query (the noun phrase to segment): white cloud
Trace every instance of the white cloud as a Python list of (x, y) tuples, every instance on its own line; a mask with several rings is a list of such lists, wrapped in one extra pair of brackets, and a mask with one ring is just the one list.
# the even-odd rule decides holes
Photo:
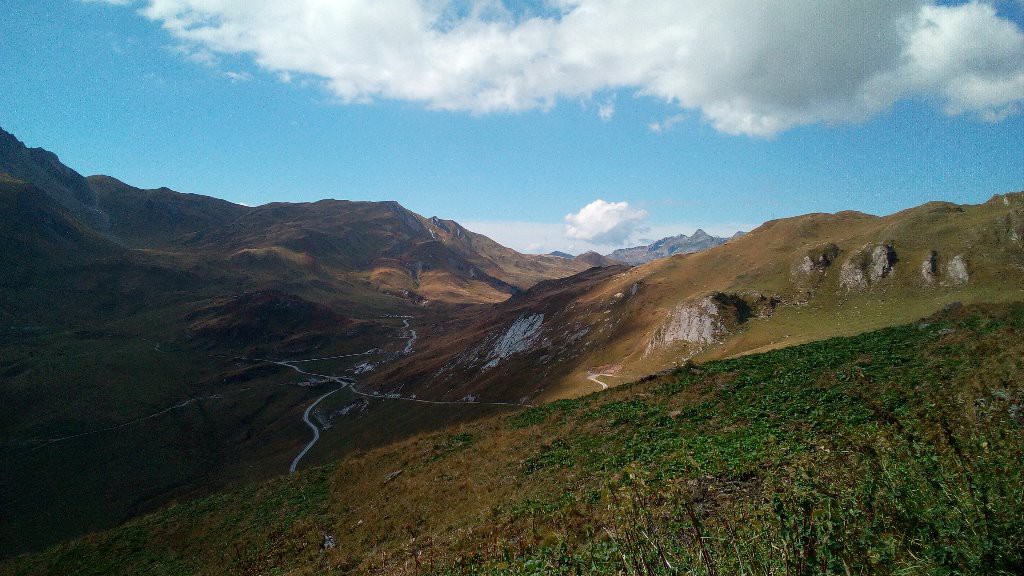
[(565, 236), (570, 239), (580, 240), (599, 245), (618, 245), (635, 234), (645, 230), (644, 224), (648, 214), (643, 210), (631, 208), (627, 202), (608, 202), (598, 199), (585, 206), (579, 212), (565, 215)]
[(179, 55), (185, 59), (196, 64), (209, 67), (216, 67), (219, 62), (217, 56), (210, 50), (202, 46), (190, 44), (181, 44), (170, 47), (171, 51)]
[(677, 124), (685, 119), (685, 114), (677, 114), (664, 119), (659, 122), (654, 122), (649, 124), (648, 127), (653, 133), (661, 133), (669, 130)]
[(602, 121), (607, 122), (611, 120), (614, 116), (615, 112), (615, 103), (611, 100), (607, 100), (598, 107), (598, 116)]
[(536, 12), (516, 15), (498, 0), (164, 0), (141, 0), (140, 12), (198, 51), (250, 55), (260, 66), (283, 77), (294, 74), (319, 78), (342, 102), (365, 102), (381, 98), (420, 102), (431, 108), (485, 113), (550, 107), (562, 98), (586, 98), (603, 91), (628, 90), (698, 112), (720, 132), (768, 137), (797, 125), (861, 121), (900, 99), (920, 95), (933, 97), (948, 114), (972, 113), (993, 121), (1017, 111), (1024, 96), (1024, 32), (1015, 24), (999, 17), (991, 5), (976, 1), (954, 6), (935, 5), (933, 0), (792, 0), (785, 2), (750, 0), (549, 0), (542, 5), (558, 15)]
[(988, 4), (971, 3), (954, 10), (927, 6), (921, 9), (918, 24), (907, 43), (909, 81), (912, 87), (941, 94), (944, 98), (946, 113), (953, 114), (976, 111), (992, 122), (1017, 112), (1020, 103), (1024, 98), (1024, 34), (1012, 23), (998, 18), (995, 9)]
[(227, 71), (222, 74), (232, 82), (232, 83), (247, 82), (253, 79), (252, 74), (246, 71)]
[(579, 254), (591, 250), (606, 254), (618, 248), (649, 244), (654, 240), (681, 234), (692, 235), (699, 227), (712, 235), (730, 237), (738, 230), (749, 231), (757, 227), (756, 223), (725, 222), (719, 223), (670, 223), (654, 224), (647, 228), (637, 231), (630, 237), (615, 245), (601, 244), (565, 237), (565, 224), (555, 222), (498, 221), (467, 221), (462, 223), (466, 229), (485, 235), (503, 245), (524, 253), (548, 253), (556, 250), (574, 254)]

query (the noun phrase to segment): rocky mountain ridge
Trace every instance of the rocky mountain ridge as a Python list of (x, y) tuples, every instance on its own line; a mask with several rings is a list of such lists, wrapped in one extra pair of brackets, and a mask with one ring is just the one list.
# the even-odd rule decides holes
[(663, 238), (649, 245), (618, 249), (607, 255), (611, 259), (624, 263), (634, 265), (644, 264), (660, 258), (665, 258), (677, 254), (686, 254), (699, 252), (718, 246), (743, 235), (743, 232), (738, 232), (729, 238), (713, 236), (698, 228), (690, 237), (684, 234)]

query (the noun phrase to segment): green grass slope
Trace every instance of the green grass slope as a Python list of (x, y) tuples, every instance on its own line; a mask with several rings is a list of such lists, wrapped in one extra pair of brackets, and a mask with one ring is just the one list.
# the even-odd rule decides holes
[[(601, 393), (503, 415), (352, 456), (339, 464), (169, 508), (121, 527), (0, 564), (0, 574), (726, 574), (1019, 574), (1024, 562), (1024, 303), (953, 308), (922, 322), (683, 368)], [(337, 544), (323, 547), (327, 535)]]

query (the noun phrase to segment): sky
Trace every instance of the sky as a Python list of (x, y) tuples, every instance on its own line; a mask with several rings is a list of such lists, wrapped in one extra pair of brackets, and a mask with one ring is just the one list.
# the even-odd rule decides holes
[(395, 200), (419, 214), (449, 218), (523, 252), (610, 250), (702, 228), (719, 236), (753, 228), (769, 219), (850, 209), (883, 215), (936, 199), (972, 204), (1024, 186), (1024, 1), (828, 0), (755, 1), (747, 0), (226, 0), (0, 0), (0, 125), (30, 145), (49, 149), (82, 174), (108, 174), (141, 188), (168, 187), (250, 205), (322, 199)]

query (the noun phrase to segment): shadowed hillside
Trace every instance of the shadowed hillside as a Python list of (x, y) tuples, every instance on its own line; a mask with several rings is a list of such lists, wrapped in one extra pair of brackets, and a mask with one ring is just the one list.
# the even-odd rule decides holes
[(805, 574), (1014, 574), (1024, 568), (1024, 478), (1021, 471), (1024, 388), (1024, 308), (1019, 305), (959, 307), (913, 324), (726, 360), (692, 365), (580, 399), (560, 401), (401, 442), (270, 483), (175, 506), (115, 529), (0, 565), (0, 574), (318, 574), (334, 572), (361, 574), (731, 574), (747, 572)]
[[(351, 377), (385, 365), (412, 348), (398, 315), (429, 323), (444, 317), (450, 309), (501, 300), (542, 280), (570, 275), (590, 266), (552, 257), (521, 255), (445, 220), (424, 218), (392, 202), (325, 201), (250, 207), (168, 189), (140, 190), (107, 176), (84, 178), (44, 150), (29, 149), (3, 131), (0, 142), (0, 316), (0, 556), (26, 550), (113, 525), (171, 501), (284, 473), (310, 437), (302, 415), (316, 399), (337, 387), (335, 382), (302, 374), (264, 360), (325, 357)], [(399, 410), (372, 401), (346, 418), (337, 393), (321, 405), (324, 431), (334, 423), (336, 434), (309, 452), (308, 460), (325, 459), (477, 415), (479, 411), (445, 413), (416, 406)]]

